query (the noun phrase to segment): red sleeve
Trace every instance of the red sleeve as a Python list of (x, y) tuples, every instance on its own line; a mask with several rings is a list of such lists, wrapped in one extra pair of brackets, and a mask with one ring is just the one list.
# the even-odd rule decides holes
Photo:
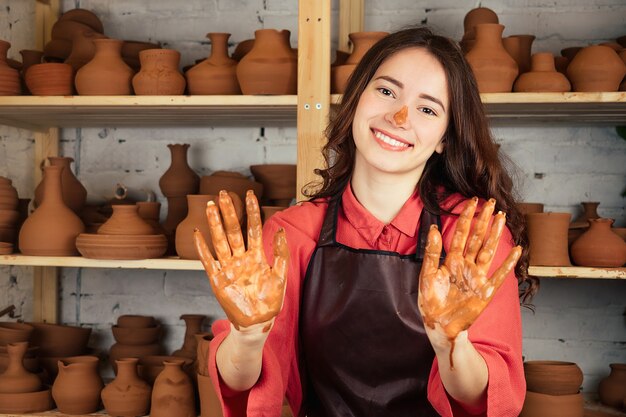
[[(522, 329), (517, 277), (511, 272), (486, 308), (468, 331), (469, 339), (487, 363), (489, 377), (487, 391), (486, 416), (492, 417), (518, 416), (523, 404), (526, 388), (522, 357)], [(470, 415), (456, 403), (450, 401), (440, 378), (437, 361), (435, 358), (429, 379), (428, 398), (439, 414), (445, 417)], [(504, 260), (514, 244), (510, 231), (505, 227), (489, 273), (490, 276)], [(444, 248), (448, 250), (453, 230), (456, 224), (456, 218), (449, 218), (443, 223)]]

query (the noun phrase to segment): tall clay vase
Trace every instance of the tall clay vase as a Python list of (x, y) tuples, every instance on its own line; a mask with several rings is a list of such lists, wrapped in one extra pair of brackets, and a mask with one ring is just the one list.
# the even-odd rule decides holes
[(176, 228), (175, 245), (178, 256), (183, 259), (200, 259), (196, 249), (193, 236), (195, 229), (198, 229), (202, 234), (213, 256), (215, 255), (206, 215), (206, 206), (209, 201), (217, 202), (217, 196), (213, 195), (187, 195), (188, 213), (184, 220), (180, 222)]
[(237, 66), (236, 73), (243, 94), (250, 95), (256, 94), (275, 95), (291, 95), (297, 93), (297, 58), (291, 49), (288, 37), (281, 31), (272, 29), (255, 30), (255, 39), (252, 49), (241, 60)]
[(95, 412), (99, 409), (101, 392), (104, 386), (103, 382), (98, 372), (98, 365), (99, 359), (94, 356), (76, 356), (62, 359), (58, 361), (58, 375), (54, 382), (52, 389), (52, 395), (58, 408), (61, 413), (72, 414), (87, 414)]
[(195, 335), (202, 332), (202, 324), (206, 317), (207, 316), (196, 314), (184, 314), (179, 318), (185, 321), (186, 327), (183, 346), (178, 350), (174, 351), (171, 355), (189, 358), (195, 360), (197, 353), (197, 341)]
[(197, 374), (197, 382), (200, 400), (200, 410), (201, 412), (200, 417), (222, 417), (223, 415), (220, 402), (210, 377), (205, 375)]
[(573, 242), (570, 249), (573, 262), (577, 265), (581, 266), (596, 267), (620, 267), (626, 263), (626, 244), (621, 237), (612, 231), (611, 227), (614, 219), (600, 218), (589, 220), (590, 225), (589, 229)]
[(19, 247), (21, 252), (26, 255), (45, 256), (69, 256), (78, 255), (75, 243), (77, 236), (84, 231), (85, 227), (80, 218), (71, 209), (67, 207), (62, 198), (61, 179), (63, 166), (46, 166), (44, 170), (44, 186), (43, 199), (40, 206), (26, 219), (19, 233)]
[[(64, 168), (62, 172), (61, 181), (63, 200), (65, 204), (77, 214), (81, 212), (85, 204), (87, 196), (87, 191), (80, 181), (76, 178), (71, 169), (71, 163), (75, 160), (70, 157), (48, 157), (51, 166), (60, 166)], [(35, 190), (35, 197), (34, 204), (37, 208), (41, 203), (43, 196), (43, 182), (42, 180)]]
[(105, 409), (110, 416), (117, 417), (131, 417), (144, 416), (149, 412), (150, 406), (150, 399), (152, 389), (149, 384), (139, 377), (137, 370), (137, 366), (139, 359), (135, 358), (116, 359), (117, 369), (117, 375), (115, 379), (102, 390), (101, 396)]
[(184, 361), (182, 358), (178, 360), (165, 361), (163, 370), (156, 379), (152, 391), (150, 417), (196, 417), (195, 405), (194, 388), (190, 377), (183, 371), (182, 367)]
[(75, 79), (75, 83), (76, 89), (79, 95), (131, 95), (133, 91), (131, 83), (134, 72), (123, 60), (121, 55), (121, 51), (124, 41), (115, 39), (94, 39), (95, 49), (95, 54), (92, 60), (78, 70)]
[(511, 92), (515, 80), (518, 74), (518, 66), (514, 59), (510, 56), (504, 48), (502, 41), (502, 33), (505, 27), (500, 24), (478, 24), (476, 27), (476, 43), (471, 50), (467, 53), (466, 58), (471, 67), (477, 82), (480, 93)]
[(601, 202), (580, 202), (583, 208), (583, 212), (570, 223), (570, 228), (586, 228), (590, 226), (589, 219), (596, 219), (600, 218), (597, 210)]
[(160, 189), (166, 197), (185, 197), (190, 194), (196, 194), (199, 188), (200, 178), (188, 164), (187, 155), (189, 144), (169, 144), (166, 146), (170, 149), (171, 155), (171, 164), (164, 174), (160, 177), (159, 182)]
[(141, 65), (141, 70), (132, 78), (132, 84), (136, 95), (183, 95), (187, 81), (179, 70), (180, 58), (180, 52), (172, 49), (148, 49), (139, 52), (139, 57)]
[(609, 376), (600, 381), (598, 392), (601, 402), (606, 405), (620, 409), (626, 396), (626, 363), (614, 363), (610, 365), (611, 371)]
[(550, 212), (546, 213), (536, 213), (526, 214), (530, 247), (530, 264), (540, 266), (571, 266), (568, 253), (568, 242), (567, 238), (569, 222), (571, 217), (570, 213), (559, 213)]
[(522, 73), (518, 78), (514, 85), (514, 92), (566, 92), (571, 90), (571, 86), (569, 81), (565, 75), (556, 71), (554, 56), (550, 53), (537, 53), (531, 56), (531, 67), (529, 72)]
[(0, 96), (5, 96), (20, 95), (21, 91), (21, 87), (19, 73), (17, 70), (10, 67), (7, 60), (7, 53), (11, 46), (9, 42), (0, 39)]
[(535, 39), (535, 35), (513, 35), (502, 39), (503, 45), (508, 54), (517, 62), (520, 75), (529, 71), (531, 66), (531, 54), (532, 44)]
[(237, 61), (228, 56), (228, 43), (229, 33), (220, 33), (212, 32), (207, 34), (212, 46), (211, 55), (205, 60), (188, 70), (185, 75), (187, 79), (188, 89), (189, 94), (194, 95), (232, 95), (241, 94), (241, 90), (237, 78), (236, 71)]
[(582, 92), (609, 92), (618, 91), (620, 83), (626, 74), (626, 65), (620, 58), (615, 50), (607, 46), (597, 45), (582, 48), (571, 61), (567, 69), (567, 75), (573, 86), (573, 91)]
[(30, 372), (24, 367), (23, 360), (28, 348), (28, 342), (18, 342), (7, 345), (8, 364), (4, 373), (0, 375), (0, 393), (27, 393), (39, 391), (41, 387), (41, 381), (38, 376)]

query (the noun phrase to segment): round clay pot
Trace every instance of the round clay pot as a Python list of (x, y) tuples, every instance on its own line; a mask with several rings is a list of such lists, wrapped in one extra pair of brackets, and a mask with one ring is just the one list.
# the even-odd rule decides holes
[(502, 42), (502, 33), (505, 26), (498, 24), (480, 24), (476, 26), (476, 43), (472, 49), (467, 53), (466, 58), (472, 69), (477, 81), (480, 93), (511, 92), (515, 80), (519, 72), (517, 63), (507, 52), (504, 48)]
[(183, 361), (183, 370), (189, 375), (193, 375), (195, 372), (193, 360), (187, 358), (171, 356), (151, 355), (139, 358), (138, 372), (141, 378), (143, 379), (151, 385), (153, 385), (157, 377), (164, 368), (164, 361)]
[(189, 358), (195, 361), (197, 353), (197, 342), (195, 335), (202, 332), (202, 324), (206, 317), (205, 315), (195, 314), (185, 314), (181, 315), (180, 319), (185, 321), (186, 329), (183, 346), (179, 349), (173, 352), (171, 356), (177, 356)]
[(99, 409), (101, 392), (104, 386), (103, 382), (98, 372), (98, 365), (99, 359), (94, 356), (76, 356), (63, 359), (58, 361), (59, 372), (57, 377), (54, 382), (52, 389), (52, 395), (59, 411), (63, 413), (72, 414), (87, 414), (95, 412)]
[(69, 64), (61, 63), (44, 63), (31, 66), (25, 76), (25, 82), (32, 95), (43, 96), (60, 96), (73, 94), (73, 69)]
[(41, 412), (50, 410), (54, 408), (54, 404), (52, 398), (50, 389), (45, 389), (40, 391), (25, 393), (21, 393), (17, 394), (11, 393), (4, 394), (0, 393), (0, 413), (14, 413), (21, 414)]
[(527, 214), (526, 218), (528, 225), (528, 232), (530, 251), (530, 264), (540, 266), (571, 266), (568, 254), (568, 245), (567, 236), (569, 223), (571, 216), (569, 213), (557, 213), (549, 212), (547, 213), (537, 213)]
[(492, 10), (488, 8), (484, 7), (479, 7), (471, 10), (465, 15), (463, 23), (464, 27), (464, 33), (463, 40), (471, 40), (476, 38), (475, 26), (479, 24), (490, 23), (497, 24), (499, 23), (499, 19), (496, 13)]
[(180, 56), (180, 52), (172, 49), (148, 49), (140, 52), (139, 56), (141, 64), (141, 70), (132, 78), (132, 84), (136, 95), (181, 95), (184, 93), (186, 82), (184, 77), (179, 70)]
[(144, 345), (157, 343), (161, 335), (161, 326), (158, 325), (151, 327), (133, 328), (121, 327), (114, 325), (112, 328), (112, 333), (114, 338), (118, 343), (126, 345)]
[(554, 58), (551, 53), (537, 53), (532, 56), (530, 72), (521, 73), (514, 85), (514, 92), (566, 92), (571, 90), (571, 86), (566, 76), (561, 73), (556, 71)]
[(591, 267), (620, 267), (626, 263), (626, 243), (616, 234), (611, 229), (614, 219), (600, 218), (598, 219), (589, 219), (590, 225), (589, 229), (582, 234), (579, 238), (574, 241), (570, 249), (573, 262), (577, 265)]
[(11, 46), (9, 42), (0, 39), (0, 96), (6, 96), (21, 95), (21, 86), (19, 74), (17, 70), (10, 67), (7, 60), (7, 53)]
[[(63, 200), (66, 206), (72, 210), (77, 214), (80, 213), (86, 202), (87, 192), (85, 188), (72, 172), (70, 164), (75, 160), (70, 157), (48, 157), (51, 166), (58, 166), (63, 168), (61, 176), (61, 188)], [(34, 206), (38, 207), (43, 199), (44, 185), (43, 179), (35, 190)]]
[(524, 364), (524, 370), (528, 392), (529, 391), (551, 395), (570, 395), (578, 393), (583, 381), (583, 374), (581, 370), (575, 363), (558, 361), (526, 361)]
[(583, 403), (584, 405), (582, 394), (564, 395), (551, 395), (538, 393), (527, 391), (526, 396), (522, 410), (519, 416), (524, 417), (551, 416), (549, 417), (584, 417)]
[(189, 165), (187, 159), (187, 154), (190, 144), (168, 144), (167, 146), (171, 153), (171, 163), (169, 167), (159, 179), (159, 185), (162, 192), (166, 197), (185, 197), (190, 194), (197, 194), (199, 187), (200, 178)]
[(389, 32), (378, 32), (365, 31), (361, 32), (354, 32), (349, 34), (348, 36), (353, 46), (351, 54), (346, 58), (345, 64), (358, 64), (362, 58), (371, 48), (375, 44), (380, 40), (389, 35)]
[(150, 406), (151, 389), (150, 385), (140, 378), (137, 372), (138, 358), (125, 358), (116, 361), (117, 367), (117, 375), (115, 379), (102, 390), (101, 397), (106, 411), (110, 416), (119, 417), (130, 417), (143, 416), (148, 413)]
[(569, 229), (584, 229), (588, 228), (590, 224), (589, 219), (596, 219), (601, 218), (597, 212), (600, 202), (581, 202), (583, 209), (582, 213), (573, 220), (570, 224)]
[(86, 352), (88, 343), (92, 329), (89, 327), (80, 327), (57, 324), (45, 323), (36, 323), (32, 322), (28, 324), (34, 328), (31, 339), (31, 345), (35, 346), (39, 346), (39, 354), (43, 357), (66, 357), (82, 355)]
[(103, 35), (95, 32), (89, 29), (84, 30), (75, 32), (72, 39), (71, 52), (64, 62), (72, 67), (75, 73), (94, 58), (96, 51), (95, 40), (107, 38)]
[(609, 92), (618, 91), (620, 83), (626, 74), (626, 65), (620, 58), (615, 50), (606, 46), (594, 45), (584, 48), (578, 52), (567, 68), (567, 75), (573, 86), (573, 91), (584, 92)]
[(263, 184), (263, 197), (262, 201), (264, 205), (288, 206), (291, 201), (296, 195), (296, 165), (292, 164), (265, 164), (261, 165), (254, 165), (250, 166), (250, 170), (257, 181)]
[(76, 89), (79, 95), (131, 95), (133, 92), (131, 83), (134, 72), (122, 59), (121, 52), (123, 41), (115, 39), (94, 39), (95, 53), (94, 57), (77, 72), (75, 80)]
[(263, 185), (250, 179), (242, 174), (237, 172), (221, 171), (216, 171), (208, 176), (202, 176), (200, 183), (200, 194), (219, 195), (220, 190), (232, 191), (238, 195), (242, 202), (245, 202), (245, 197), (248, 190), (252, 190), (259, 200), (263, 195)]
[(22, 393), (35, 392), (40, 390), (42, 384), (38, 376), (30, 372), (24, 367), (23, 360), (25, 354), (28, 348), (28, 342), (12, 343), (7, 345), (7, 351), (9, 359), (8, 365), (5, 371), (0, 376), (0, 393)]
[(109, 259), (128, 260), (149, 259), (158, 258), (164, 255), (168, 246), (167, 238), (163, 235), (117, 235), (93, 234), (83, 233), (78, 236), (76, 240), (76, 246), (81, 255), (87, 258), (96, 259)]
[(626, 364), (622, 363), (614, 363), (609, 365), (611, 369), (610, 375), (601, 380), (598, 389), (599, 398), (602, 403), (611, 407), (619, 408), (622, 406), (624, 398), (626, 398)]
[(219, 33), (211, 32), (206, 35), (211, 41), (212, 48), (210, 57), (191, 68), (186, 73), (189, 94), (194, 95), (232, 95), (241, 94), (241, 90), (237, 79), (236, 72), (237, 61), (228, 56), (228, 43), (229, 33)]
[(519, 71), (519, 75), (530, 71), (531, 65), (531, 56), (532, 44), (535, 39), (535, 35), (512, 35), (502, 39), (503, 45), (508, 54), (516, 61)]
[(153, 227), (140, 217), (138, 213), (138, 207), (135, 205), (112, 205), (113, 212), (112, 215), (98, 230), (98, 234), (109, 235), (151, 235), (154, 231)]
[(196, 417), (194, 393), (194, 388), (190, 378), (182, 369), (185, 360), (177, 359), (164, 362), (164, 369), (155, 380), (152, 395), (150, 417)]
[(117, 320), (117, 327), (122, 328), (138, 328), (153, 327), (157, 325), (156, 321), (153, 316), (133, 315), (120, 315)]

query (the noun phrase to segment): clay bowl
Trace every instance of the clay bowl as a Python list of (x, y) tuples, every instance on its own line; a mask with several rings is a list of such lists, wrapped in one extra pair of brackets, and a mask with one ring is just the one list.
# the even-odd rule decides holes
[(7, 242), (0, 242), (0, 255), (5, 255), (12, 254), (14, 250), (14, 246), (13, 243)]
[(73, 91), (74, 74), (73, 69), (69, 64), (61, 63), (43, 63), (32, 66), (26, 71), (25, 80), (27, 86), (33, 95), (38, 96), (59, 96), (72, 95)]
[[(30, 325), (25, 323), (7, 322), (0, 322), (0, 345), (6, 345), (9, 343), (24, 342), (28, 342), (30, 341), (34, 331), (34, 327)], [(30, 342), (31, 344), (36, 346), (38, 344)]]
[(91, 327), (80, 327), (56, 324), (44, 323), (28, 323), (35, 328), (31, 338), (31, 345), (40, 347), (40, 356), (47, 357), (61, 357), (78, 356), (84, 354), (87, 349), (87, 344), (92, 331)]
[(114, 338), (118, 343), (126, 345), (144, 345), (156, 343), (158, 341), (161, 334), (161, 326), (157, 325), (152, 327), (134, 328), (114, 326), (112, 326), (112, 331)]
[(153, 316), (131, 315), (123, 315), (118, 317), (117, 322), (117, 328), (138, 328), (153, 327), (157, 325), (157, 324)]
[(535, 417), (539, 416), (562, 417), (584, 417), (583, 400), (582, 394), (564, 395), (551, 395), (538, 393), (527, 391), (523, 407), (519, 417)]
[(292, 164), (264, 164), (262, 165), (251, 165), (250, 169), (254, 177), (258, 182), (262, 183), (264, 192), (263, 196), (263, 200), (290, 200), (296, 196), (296, 165)]
[(138, 365), (138, 370), (139, 376), (153, 386), (155, 380), (160, 372), (164, 369), (164, 361), (184, 360), (183, 370), (190, 375), (195, 375), (194, 365), (192, 359), (173, 356), (164, 356), (152, 355), (140, 358)]
[(19, 219), (20, 215), (19, 211), (15, 210), (10, 210), (0, 209), (0, 226), (7, 227), (11, 227), (15, 225)]
[(4, 393), (0, 393), (0, 413), (14, 413), (19, 414), (41, 412), (50, 410), (54, 408), (53, 402), (50, 389), (45, 389), (45, 390), (27, 393), (20, 393), (14, 394)]
[(583, 374), (581, 370), (575, 363), (558, 361), (526, 361), (524, 364), (524, 370), (527, 383), (527, 390), (532, 392), (553, 395), (572, 395), (578, 393), (583, 381)]
[(113, 235), (91, 234), (82, 233), (78, 236), (76, 242), (76, 246), (81, 255), (87, 258), (98, 259), (112, 259), (129, 260), (158, 258), (164, 255), (167, 249), (167, 238), (163, 235)]
[(218, 195), (221, 190), (231, 191), (237, 194), (240, 198), (244, 203), (247, 190), (252, 190), (259, 201), (263, 195), (263, 185), (248, 178), (242, 174), (235, 172), (221, 171), (217, 171), (210, 175), (201, 177), (200, 184), (199, 194), (208, 195)]

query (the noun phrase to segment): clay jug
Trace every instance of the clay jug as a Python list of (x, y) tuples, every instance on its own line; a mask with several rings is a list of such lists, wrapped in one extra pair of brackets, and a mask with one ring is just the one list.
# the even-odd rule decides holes
[(255, 31), (255, 39), (252, 49), (241, 60), (237, 66), (236, 73), (243, 94), (260, 94), (283, 95), (297, 94), (297, 58), (291, 49), (288, 37), (281, 31), (273, 29), (261, 29)]
[(124, 41), (115, 39), (94, 39), (95, 49), (95, 54), (93, 58), (76, 73), (75, 82), (76, 89), (79, 95), (130, 95), (133, 93), (131, 83), (134, 72), (123, 60), (121, 56), (121, 50)]
[(571, 90), (571, 86), (566, 76), (561, 73), (556, 71), (554, 56), (550, 53), (535, 53), (531, 59), (531, 70), (520, 75), (514, 85), (514, 92), (566, 92)]
[(9, 42), (0, 39), (0, 95), (3, 96), (20, 95), (21, 91), (21, 87), (19, 73), (17, 70), (10, 67), (7, 60), (7, 53), (11, 46)]
[(596, 219), (600, 218), (600, 217), (597, 211), (600, 203), (598, 202), (580, 202), (583, 208), (583, 212), (573, 220), (570, 224), (570, 229), (586, 228), (590, 226), (589, 221), (591, 219)]
[(105, 409), (110, 416), (119, 417), (133, 417), (146, 415), (149, 411), (150, 405), (151, 389), (150, 385), (139, 377), (137, 370), (138, 358), (125, 358), (116, 361), (117, 367), (117, 375), (115, 379), (102, 390), (101, 396)]
[(189, 194), (195, 194), (198, 192), (200, 179), (198, 175), (192, 170), (187, 161), (187, 152), (190, 144), (169, 144), (166, 146), (170, 149), (171, 155), (171, 164), (159, 180), (159, 185), (161, 190), (166, 197), (184, 197)]
[(626, 395), (626, 364), (622, 363), (614, 363), (609, 365), (611, 369), (609, 376), (601, 380), (598, 388), (598, 392), (601, 402), (606, 405), (617, 408), (620, 408)]
[(568, 254), (568, 246), (567, 235), (569, 223), (571, 216), (569, 213), (558, 213), (548, 212), (546, 213), (532, 213), (525, 216), (527, 221), (530, 251), (530, 264), (540, 266), (571, 266)]
[[(61, 184), (63, 200), (66, 205), (76, 213), (80, 213), (85, 204), (87, 196), (87, 191), (80, 181), (76, 178), (71, 169), (71, 163), (75, 160), (70, 157), (48, 157), (51, 166), (60, 166), (64, 168), (61, 177)], [(37, 208), (41, 203), (43, 196), (43, 182), (42, 180), (35, 190), (35, 195), (34, 204)]]
[(197, 353), (197, 342), (195, 335), (202, 332), (202, 324), (206, 317), (205, 315), (193, 314), (184, 314), (179, 318), (185, 321), (186, 327), (183, 346), (178, 350), (174, 351), (171, 355), (189, 358), (195, 360)]
[(492, 10), (488, 8), (484, 7), (479, 7), (471, 10), (465, 15), (463, 23), (464, 27), (464, 31), (463, 40), (474, 40), (476, 37), (475, 26), (479, 24), (492, 23), (499, 24), (499, 19), (496, 13)]
[(573, 86), (573, 91), (584, 92), (611, 92), (618, 91), (620, 83), (626, 74), (626, 66), (615, 50), (607, 46), (595, 45), (586, 47), (579, 51), (570, 63), (567, 69), (567, 75)]
[(69, 55), (65, 60), (64, 63), (71, 65), (75, 73), (76, 72), (90, 61), (92, 60), (95, 55), (96, 49), (94, 41), (98, 39), (107, 38), (100, 33), (89, 30), (81, 30), (83, 31), (78, 31), (73, 35), (71, 51)]
[(626, 244), (621, 237), (612, 231), (611, 227), (614, 221), (613, 219), (601, 218), (597, 219), (589, 219), (590, 227), (577, 239), (573, 243), (571, 247), (571, 253), (572, 259), (576, 265), (592, 267), (620, 267), (626, 263)]
[(103, 382), (98, 372), (98, 365), (99, 359), (94, 356), (76, 356), (62, 359), (58, 361), (58, 375), (54, 382), (52, 389), (52, 395), (58, 408), (61, 413), (74, 414), (87, 414), (95, 412), (99, 409), (101, 392), (104, 386)]
[(519, 72), (517, 64), (504, 48), (502, 42), (502, 33), (505, 26), (498, 24), (480, 24), (476, 26), (476, 43), (472, 49), (467, 53), (466, 58), (472, 69), (477, 81), (480, 93), (511, 92), (513, 84)]
[(195, 407), (194, 388), (190, 377), (183, 371), (182, 366), (185, 362), (182, 358), (177, 360), (164, 361), (164, 368), (156, 379), (152, 390), (150, 417), (196, 417)]
[(112, 215), (97, 231), (98, 234), (113, 235), (148, 235), (153, 234), (154, 228), (138, 215), (138, 207), (135, 205), (112, 205), (113, 212)]
[(180, 52), (172, 49), (147, 49), (139, 52), (139, 57), (141, 64), (141, 70), (132, 78), (132, 84), (136, 95), (181, 95), (184, 93), (186, 82), (184, 77), (179, 70), (180, 56)]
[(228, 95), (241, 94), (241, 90), (237, 79), (236, 72), (237, 61), (228, 57), (228, 43), (229, 33), (221, 33), (211, 32), (206, 35), (210, 39), (212, 47), (210, 56), (205, 60), (189, 69), (186, 73), (189, 94), (196, 95)]
[(39, 391), (41, 387), (41, 382), (38, 376), (30, 372), (24, 367), (23, 360), (28, 348), (28, 342), (9, 343), (6, 347), (9, 361), (6, 369), (4, 373), (0, 375), (0, 393), (26, 393)]
[(44, 167), (44, 190), (41, 205), (26, 219), (19, 233), (19, 247), (21, 252), (26, 255), (43, 256), (71, 256), (78, 255), (75, 243), (77, 235), (84, 232), (84, 225), (78, 216), (64, 204), (62, 196), (61, 179), (63, 166), (50, 166)]
[(513, 35), (502, 39), (503, 45), (508, 54), (517, 62), (520, 75), (529, 71), (531, 66), (531, 54), (532, 44), (535, 39), (535, 35)]

